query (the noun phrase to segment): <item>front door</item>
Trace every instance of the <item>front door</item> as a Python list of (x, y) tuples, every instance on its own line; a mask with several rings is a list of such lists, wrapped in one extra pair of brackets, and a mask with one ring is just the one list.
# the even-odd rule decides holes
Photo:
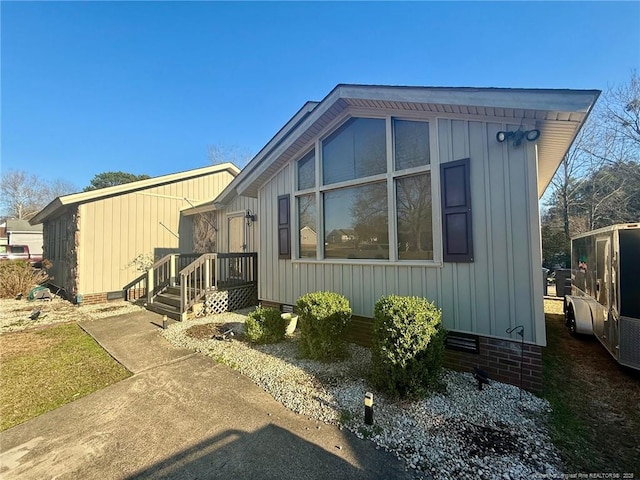
[[(247, 247), (245, 240), (245, 222), (244, 215), (228, 216), (228, 253), (241, 253), (246, 251)], [(228, 258), (228, 281), (237, 282), (243, 278), (243, 266), (241, 258)]]
[(245, 241), (245, 233), (244, 228), (245, 224), (243, 215), (237, 215), (228, 217), (228, 250), (230, 253), (245, 252), (247, 248)]

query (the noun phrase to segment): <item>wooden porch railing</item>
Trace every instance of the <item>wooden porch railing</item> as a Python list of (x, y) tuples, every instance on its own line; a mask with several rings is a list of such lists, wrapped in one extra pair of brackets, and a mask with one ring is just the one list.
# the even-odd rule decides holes
[(180, 310), (182, 314), (191, 308), (209, 292), (216, 289), (225, 289), (231, 287), (257, 283), (257, 253), (246, 253), (170, 254), (155, 262), (149, 270), (132, 281), (123, 288), (125, 300), (133, 301), (146, 297), (147, 303), (152, 304), (156, 296), (172, 286), (180, 285)]
[(136, 301), (147, 296), (147, 273), (144, 273), (125, 286), (123, 287), (124, 299), (131, 302)]
[(207, 292), (217, 289), (249, 284), (257, 283), (257, 253), (214, 253), (201, 255), (198, 259), (190, 264), (179, 272), (181, 293), (181, 311), (186, 312), (205, 296)]
[(146, 296), (148, 302), (152, 302), (153, 297), (171, 285), (175, 285), (175, 258), (181, 256), (177, 254), (170, 254), (155, 262), (147, 272), (141, 275), (125, 286), (123, 288), (125, 300), (137, 300)]

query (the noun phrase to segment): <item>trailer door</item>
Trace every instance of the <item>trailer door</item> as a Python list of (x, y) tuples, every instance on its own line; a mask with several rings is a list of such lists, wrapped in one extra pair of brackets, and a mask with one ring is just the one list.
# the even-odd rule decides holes
[(611, 286), (611, 256), (610, 252), (611, 246), (610, 236), (597, 238), (596, 243), (596, 299), (600, 306), (595, 313), (594, 323), (594, 330), (596, 334), (609, 350), (617, 357), (615, 349), (615, 345), (611, 345), (610, 326)]

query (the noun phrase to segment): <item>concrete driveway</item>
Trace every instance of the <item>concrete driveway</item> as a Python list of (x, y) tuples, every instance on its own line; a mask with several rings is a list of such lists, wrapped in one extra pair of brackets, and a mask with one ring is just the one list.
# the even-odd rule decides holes
[(4, 479), (245, 479), (410, 479), (415, 477), (394, 456), (376, 448), (372, 442), (360, 440), (349, 432), (311, 420), (291, 412), (242, 375), (204, 356), (170, 346), (160, 335), (161, 317), (148, 312), (85, 322), (80, 325), (119, 361), (134, 373), (132, 377), (10, 429), (0, 434), (0, 476)]

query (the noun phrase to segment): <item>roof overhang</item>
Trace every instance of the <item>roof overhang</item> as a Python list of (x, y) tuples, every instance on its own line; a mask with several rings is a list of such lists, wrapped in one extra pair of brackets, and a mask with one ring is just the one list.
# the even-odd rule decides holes
[(228, 162), (220, 164), (161, 176), (100, 189), (58, 197), (51, 202), (33, 217), (28, 221), (33, 225), (40, 224), (50, 218), (54, 218), (60, 214), (64, 208), (76, 204), (80, 204), (129, 193), (166, 184), (202, 176), (226, 171), (235, 177), (239, 174), (240, 170), (233, 164)]
[(541, 131), (538, 141), (538, 196), (541, 197), (590, 112), (599, 95), (600, 90), (519, 89), (451, 87), (415, 87), (348, 85), (339, 85), (320, 102), (305, 105), (251, 161), (215, 201), (225, 204), (238, 195), (256, 197), (261, 186), (304, 149), (335, 120), (353, 110), (360, 113), (384, 111), (401, 113), (407, 111), (424, 112), (437, 117), (454, 117), (499, 122), (508, 125), (531, 125)]
[[(308, 101), (303, 106), (274, 136), (258, 153), (240, 173), (240, 175), (257, 170), (270, 156), (277, 147), (288, 139), (312, 113), (320, 102)], [(237, 177), (210, 203), (218, 206), (214, 208), (222, 208), (230, 202), (236, 197), (242, 195), (237, 189)], [(247, 196), (257, 197), (257, 191), (253, 194)]]

